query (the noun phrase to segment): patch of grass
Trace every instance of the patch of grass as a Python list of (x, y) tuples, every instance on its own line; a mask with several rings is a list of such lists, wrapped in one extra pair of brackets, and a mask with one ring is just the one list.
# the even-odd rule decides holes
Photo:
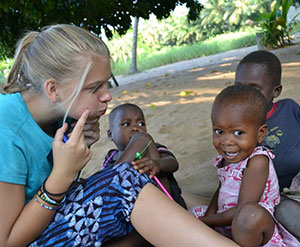
[[(137, 66), (139, 71), (144, 71), (156, 67), (176, 62), (210, 55), (215, 54), (226, 51), (249, 46), (256, 44), (256, 37), (255, 30), (250, 30), (250, 31), (231, 33), (223, 34), (207, 40), (200, 43), (189, 45), (182, 46), (178, 47), (165, 47), (158, 51), (153, 51), (151, 54), (147, 53), (140, 54), (137, 59)], [(112, 69), (115, 75), (125, 74), (129, 71), (130, 61), (124, 63), (118, 62), (113, 64)]]

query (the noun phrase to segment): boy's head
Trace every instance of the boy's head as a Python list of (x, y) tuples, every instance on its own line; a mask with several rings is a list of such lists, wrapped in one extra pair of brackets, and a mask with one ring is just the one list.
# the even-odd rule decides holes
[(109, 117), (109, 125), (108, 136), (109, 140), (113, 141), (117, 147), (118, 150), (123, 151), (128, 144), (132, 136), (137, 133), (143, 132), (147, 132), (145, 120), (143, 112), (140, 107), (134, 104), (129, 103), (125, 103), (120, 105), (116, 107), (110, 112)]
[(237, 68), (236, 73), (235, 80), (235, 84), (240, 84), (252, 86), (258, 88), (267, 100), (268, 107), (272, 106), (273, 99), (279, 96), (281, 92), (282, 88), (281, 83), (281, 64), (277, 56), (270, 52), (266, 51), (254, 51), (243, 58), (240, 62)]
[(248, 157), (253, 151), (257, 144), (262, 142), (264, 139), (267, 131), (267, 127), (265, 123), (267, 108), (266, 100), (259, 90), (253, 87), (245, 85), (234, 85), (226, 88), (218, 94), (213, 104), (211, 115), (211, 117), (213, 128), (213, 143), (218, 152), (223, 156), (228, 163), (236, 163), (241, 161)]

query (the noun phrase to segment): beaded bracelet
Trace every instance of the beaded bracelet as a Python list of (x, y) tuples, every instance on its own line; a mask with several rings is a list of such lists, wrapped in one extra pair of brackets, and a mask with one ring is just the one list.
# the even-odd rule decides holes
[(40, 206), (48, 210), (56, 210), (60, 208), (59, 206), (55, 207), (49, 206), (39, 202), (39, 201), (36, 196), (34, 199), (34, 201), (40, 204)]
[(65, 196), (61, 201), (57, 201), (51, 198), (44, 192), (42, 187), (40, 187), (40, 188), (37, 192), (37, 196), (43, 201), (49, 204), (56, 206), (58, 206), (65, 201)]

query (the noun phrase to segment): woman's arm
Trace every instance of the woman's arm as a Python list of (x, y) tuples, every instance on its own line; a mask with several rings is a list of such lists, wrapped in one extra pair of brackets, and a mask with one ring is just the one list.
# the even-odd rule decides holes
[(8, 183), (0, 182), (0, 219), (1, 217), (0, 226), (0, 246), (6, 247), (11, 246), (25, 246), (37, 237), (49, 223), (55, 212), (43, 208), (37, 203), (32, 200), (25, 207), (25, 190), (24, 186), (13, 184)]
[(208, 246), (209, 247), (215, 246), (222, 247), (232, 247), (239, 246), (229, 239), (219, 234), (204, 224), (167, 197), (152, 184), (147, 184), (141, 191), (135, 203), (131, 216), (131, 221), (137, 231), (148, 241), (155, 246), (166, 247), (170, 246), (175, 247), (189, 246), (198, 247)]
[[(25, 246), (36, 238), (47, 226), (54, 215), (55, 211), (46, 209), (32, 199), (30, 202), (25, 205), (25, 190), (24, 186), (10, 183), (0, 182), (0, 246)], [(88, 111), (81, 116), (71, 136), (67, 143), (62, 142), (63, 136), (67, 126), (58, 129), (53, 142), (53, 169), (44, 186), (52, 193), (58, 193), (65, 192), (69, 187), (79, 170), (87, 163), (91, 156), (91, 154), (85, 142), (82, 132), (83, 127), (88, 115)], [(54, 199), (62, 199), (63, 195)], [(46, 203), (43, 204), (51, 207)]]

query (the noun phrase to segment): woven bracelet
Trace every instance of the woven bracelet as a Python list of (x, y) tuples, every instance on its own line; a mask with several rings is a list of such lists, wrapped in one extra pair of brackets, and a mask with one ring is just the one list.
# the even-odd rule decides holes
[(40, 206), (48, 210), (56, 210), (60, 208), (60, 206), (55, 207), (49, 206), (39, 202), (39, 201), (36, 196), (34, 199), (35, 202), (39, 203)]
[(59, 206), (61, 203), (61, 201), (58, 201), (54, 200), (47, 195), (43, 190), (41, 186), (40, 189), (37, 191), (36, 195), (43, 201), (54, 206)]
[(41, 189), (42, 187), (42, 191), (48, 195), (53, 196), (62, 196), (67, 193), (67, 191), (60, 193), (51, 193), (46, 190), (45, 185), (46, 179), (43, 183)]

